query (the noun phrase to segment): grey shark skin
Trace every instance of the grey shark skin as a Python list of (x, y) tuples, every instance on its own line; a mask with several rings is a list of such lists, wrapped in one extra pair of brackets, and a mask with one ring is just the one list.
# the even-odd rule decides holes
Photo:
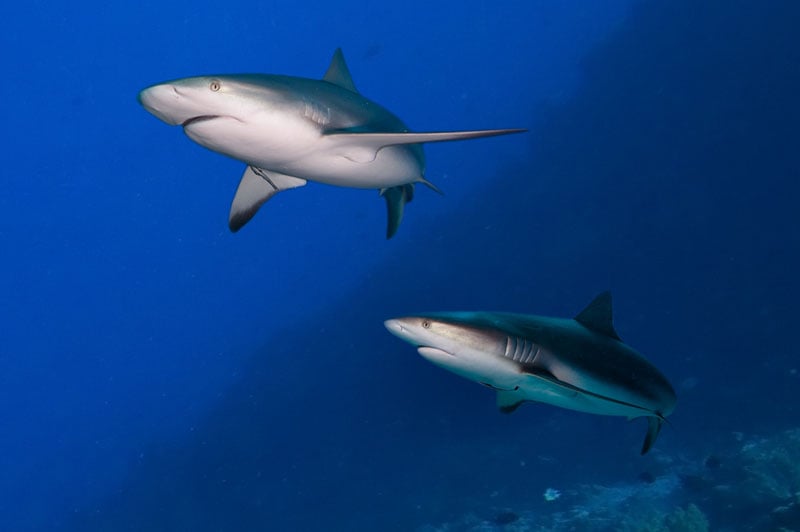
[(461, 376), (497, 390), (497, 404), (503, 412), (513, 412), (523, 401), (535, 401), (584, 412), (632, 418), (648, 417), (648, 430), (640, 453), (645, 454), (652, 446), (666, 417), (675, 408), (676, 396), (671, 385), (659, 370), (633, 349), (620, 340), (612, 325), (611, 294), (604, 291), (573, 319), (568, 319), (495, 312), (461, 312), (435, 313), (386, 320), (385, 325), (391, 333), (416, 346), (421, 355), (433, 363)]
[(421, 143), (486, 137), (525, 131), (521, 129), (508, 129), (421, 133), (412, 133), (398, 117), (358, 93), (341, 51), (337, 49), (327, 72), (322, 80), (268, 74), (226, 75), (190, 77), (151, 86), (139, 92), (139, 101), (149, 112), (170, 125), (182, 125), (186, 135), (202, 146), (248, 164), (232, 203), (228, 225), (234, 233), (252, 218), (264, 202), (280, 191), (305, 185), (308, 180), (337, 186), (378, 189), (386, 201), (388, 212), (387, 239), (394, 235), (402, 218), (404, 206), (413, 196), (414, 183), (422, 183), (439, 191), (424, 178), (424, 156)]

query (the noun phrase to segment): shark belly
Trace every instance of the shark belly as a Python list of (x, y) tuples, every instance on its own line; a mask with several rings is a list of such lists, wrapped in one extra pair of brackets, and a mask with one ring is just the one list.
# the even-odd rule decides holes
[(331, 141), (308, 121), (285, 119), (281, 120), (279, 129), (284, 133), (276, 136), (273, 123), (268, 129), (248, 125), (229, 117), (213, 117), (188, 124), (184, 128), (186, 134), (194, 141), (211, 150), (238, 160), (254, 167), (325, 184), (354, 188), (383, 189), (417, 182), (422, 179), (423, 167), (412, 145), (400, 145), (388, 146), (375, 150), (371, 148)]
[(519, 388), (522, 377), (514, 363), (500, 357), (487, 357), (485, 353), (478, 350), (460, 349), (450, 352), (443, 349), (421, 346), (417, 349), (419, 354), (434, 364), (464, 378), (497, 390), (515, 390)]
[[(320, 138), (319, 130), (307, 122), (279, 115), (269, 127), (260, 126), (252, 123), (245, 123), (233, 117), (223, 116), (193, 121), (184, 125), (184, 131), (188, 137), (203, 147), (259, 168), (286, 173), (283, 168), (315, 155), (315, 150)], [(282, 133), (276, 135), (276, 130)]]
[(620, 416), (632, 418), (653, 414), (649, 411), (633, 405), (627, 405), (578, 391), (565, 391), (555, 386), (538, 384), (534, 385), (523, 384), (519, 391), (522, 399), (531, 401), (544, 403), (563, 408), (577, 411), (599, 415)]
[(372, 154), (366, 153), (362, 156), (336, 150), (326, 151), (289, 163), (284, 170), (285, 173), (317, 182), (336, 186), (371, 189), (383, 189), (417, 182), (422, 179), (423, 169), (410, 148), (406, 146), (388, 146)]
[(593, 390), (589, 390), (577, 387), (553, 377), (549, 374), (536, 374), (526, 373), (525, 378), (519, 388), (520, 399), (545, 403), (572, 410), (601, 415), (622, 416), (631, 418), (646, 415), (652, 415), (653, 411), (645, 406), (641, 406), (635, 402), (629, 402), (613, 395), (603, 395), (600, 388)]

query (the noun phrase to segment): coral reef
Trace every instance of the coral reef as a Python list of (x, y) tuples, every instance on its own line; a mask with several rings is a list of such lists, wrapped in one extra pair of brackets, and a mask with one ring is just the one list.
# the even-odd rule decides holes
[(800, 522), (800, 428), (784, 431), (768, 437), (740, 435), (712, 456), (682, 457), (664, 456), (665, 472), (660, 475), (651, 474), (637, 482), (621, 482), (606, 486), (600, 485), (577, 486), (558, 490), (569, 495), (559, 499), (558, 503), (532, 500), (529, 507), (497, 510), (489, 508), (484, 512), (471, 513), (459, 521), (421, 528), (426, 532), (443, 531), (491, 531), (514, 532), (572, 531), (581, 530), (634, 532), (707, 532), (713, 524), (715, 530), (753, 530), (758, 531), (797, 530)]

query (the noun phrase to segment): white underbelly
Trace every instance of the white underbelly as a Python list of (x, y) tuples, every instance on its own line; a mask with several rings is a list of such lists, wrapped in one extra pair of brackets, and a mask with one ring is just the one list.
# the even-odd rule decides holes
[(316, 153), (289, 163), (281, 171), (288, 174), (331, 185), (349, 187), (379, 189), (417, 182), (422, 178), (423, 170), (413, 153), (405, 145), (382, 148), (372, 160), (366, 161), (353, 160), (343, 155), (334, 153)]
[(530, 378), (520, 388), (526, 399), (549, 404), (563, 408), (594, 414), (629, 417), (636, 417), (648, 415), (649, 410), (631, 405), (620, 403), (564, 387), (536, 378)]
[(232, 118), (220, 117), (195, 123), (184, 128), (187, 135), (196, 142), (212, 150), (256, 167), (304, 179), (337, 186), (379, 189), (417, 182), (422, 178), (423, 168), (420, 160), (412, 147), (405, 145), (388, 146), (377, 149), (354, 142), (342, 142), (334, 136), (326, 137), (306, 122), (286, 121), (283, 125), (284, 129), (280, 135), (273, 131), (255, 133)]

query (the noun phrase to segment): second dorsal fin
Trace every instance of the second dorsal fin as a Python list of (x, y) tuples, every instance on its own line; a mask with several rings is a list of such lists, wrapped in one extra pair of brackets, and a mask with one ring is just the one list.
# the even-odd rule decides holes
[(621, 340), (613, 327), (612, 318), (612, 303), (611, 294), (608, 290), (599, 295), (573, 319), (589, 329), (617, 340)]
[(334, 54), (329, 67), (323, 78), (323, 80), (353, 92), (358, 93), (344, 58), (341, 48), (337, 48)]

